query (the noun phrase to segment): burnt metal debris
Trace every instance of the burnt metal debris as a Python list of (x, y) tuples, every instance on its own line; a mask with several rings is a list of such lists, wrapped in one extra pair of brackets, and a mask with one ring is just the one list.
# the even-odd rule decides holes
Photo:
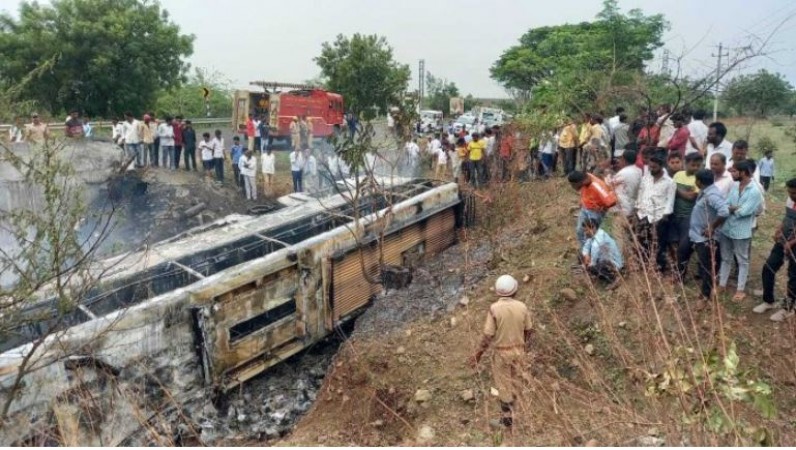
[[(283, 202), (291, 205), (265, 215), (209, 227), (155, 245), (147, 250), (102, 261), (97, 271), (105, 275), (100, 285), (81, 293), (78, 307), (65, 311), (55, 300), (46, 298), (20, 313), (20, 326), (0, 338), (0, 387), (9, 388), (31, 343), (44, 337), (44, 343), (34, 351), (38, 369), (25, 374), (25, 389), (17, 393), (11, 408), (14, 427), (6, 427), (0, 435), (0, 443), (7, 445), (25, 441), (32, 419), (54, 414), (58, 426), (72, 431), (71, 443), (117, 445), (142, 425), (132, 418), (154, 414), (163, 401), (148, 395), (112, 399), (114, 414), (104, 420), (115, 423), (113, 429), (86, 429), (78, 424), (63, 423), (82, 404), (67, 394), (81, 388), (97, 399), (115, 395), (112, 388), (81, 381), (71, 360), (90, 357), (96, 364), (79, 366), (82, 377), (100, 366), (116, 373), (116, 393), (126, 386), (139, 391), (138, 383), (161, 385), (150, 390), (156, 394), (166, 387), (175, 402), (188, 402), (206, 395), (207, 390), (225, 392), (332, 334), (338, 326), (360, 313), (383, 288), (382, 267), (411, 265), (419, 257), (436, 254), (455, 242), (459, 192), (457, 184), (405, 179), (381, 182), (383, 188), (352, 195), (345, 190), (330, 196), (291, 196)], [(101, 375), (88, 376), (88, 380), (105, 379), (108, 370)]]

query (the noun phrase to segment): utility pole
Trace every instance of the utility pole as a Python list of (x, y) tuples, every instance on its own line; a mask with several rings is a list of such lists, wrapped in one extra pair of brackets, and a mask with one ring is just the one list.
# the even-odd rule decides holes
[(668, 49), (664, 49), (662, 58), (661, 73), (666, 76), (669, 76), (670, 74), (669, 66), (670, 54)]
[(425, 78), (425, 63), (424, 59), (420, 59), (419, 62), (419, 78), (418, 76), (419, 86), (418, 90), (419, 96), (419, 103), (422, 103), (424, 96), (425, 90), (424, 92)]
[(713, 118), (713, 122), (717, 122), (718, 103), (718, 99), (720, 91), (721, 68), (722, 62), (722, 57), (729, 57), (729, 52), (724, 53), (722, 42), (718, 46), (718, 54), (711, 55), (718, 58), (717, 62), (716, 77), (714, 93), (714, 103)]

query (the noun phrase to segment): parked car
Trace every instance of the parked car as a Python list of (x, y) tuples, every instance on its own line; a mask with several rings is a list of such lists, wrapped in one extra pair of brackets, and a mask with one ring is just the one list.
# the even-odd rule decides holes
[(470, 131), (472, 130), (475, 124), (476, 118), (470, 115), (461, 115), (454, 123), (454, 132), (458, 134), (463, 130)]

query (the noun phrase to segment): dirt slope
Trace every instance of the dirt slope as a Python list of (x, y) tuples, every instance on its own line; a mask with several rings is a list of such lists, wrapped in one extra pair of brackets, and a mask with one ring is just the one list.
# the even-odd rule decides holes
[[(576, 251), (573, 212), (578, 198), (564, 181), (511, 186), (491, 193), (494, 203), (481, 206), (482, 225), (463, 234), (460, 243), (416, 272), (414, 285), (379, 298), (357, 325), (358, 330), (336, 357), (314, 406), (281, 445), (637, 445), (794, 444), (796, 436), (790, 421), (795, 409), (793, 324), (776, 325), (750, 312), (756, 298), (739, 305), (722, 298), (709, 310), (697, 312), (691, 303), (696, 297), (692, 281), (682, 285), (640, 270), (627, 276), (621, 287), (612, 293), (569, 271)], [(511, 433), (493, 424), (499, 413), (497, 400), (492, 396), (487, 355), (481, 372), (472, 371), (465, 363), (477, 346), (487, 307), (495, 298), (489, 289), (497, 275), (509, 272), (522, 281), (518, 297), (531, 308), (535, 322), (535, 347), (524, 374), (526, 389)], [(759, 275), (784, 198), (772, 199), (755, 243), (749, 290), (760, 287)], [(732, 402), (724, 393), (761, 380), (772, 386), (775, 411), (772, 419), (766, 419), (750, 399)], [(731, 342), (736, 343), (740, 364), (732, 373), (711, 370), (711, 382), (700, 379), (697, 367), (715, 347), (720, 361), (726, 361)]]

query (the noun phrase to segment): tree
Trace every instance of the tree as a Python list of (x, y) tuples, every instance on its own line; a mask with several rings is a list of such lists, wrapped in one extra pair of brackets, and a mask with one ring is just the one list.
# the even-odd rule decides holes
[(727, 85), (721, 100), (738, 115), (751, 114), (762, 118), (774, 112), (787, 112), (789, 102), (793, 94), (793, 87), (786, 81), (782, 75), (762, 69), (755, 74), (734, 77)]
[(229, 81), (217, 72), (210, 73), (197, 67), (193, 76), (185, 83), (165, 91), (161, 91), (155, 103), (155, 110), (159, 116), (180, 114), (185, 117), (203, 117), (207, 114), (203, 95), (203, 88), (207, 87), (211, 93), (208, 99), (211, 117), (226, 117), (232, 115), (232, 94)]
[(408, 65), (400, 64), (393, 59), (393, 52), (385, 38), (375, 35), (363, 35), (356, 33), (351, 38), (339, 34), (333, 43), (325, 42), (322, 46), (322, 54), (314, 59), (321, 69), (321, 76), (327, 80), (327, 89), (343, 94), (347, 109), (357, 114), (362, 113), (370, 114), (374, 108), (382, 114), (386, 113), (389, 107), (400, 103), (407, 88), (411, 72)]
[(22, 2), (18, 20), (7, 14), (0, 16), (0, 78), (12, 83), (20, 82), (43, 61), (54, 60), (51, 69), (25, 85), (22, 96), (36, 100), (40, 106), (56, 115), (73, 108), (93, 116), (113, 116), (128, 110), (139, 113), (151, 108), (159, 89), (178, 86), (187, 66), (182, 60), (193, 53), (193, 36), (183, 35), (158, 3), (139, 0), (55, 0), (50, 6), (34, 2)]
[(625, 14), (621, 13), (615, 0), (606, 0), (602, 11), (593, 22), (533, 28), (520, 38), (519, 44), (506, 50), (490, 69), (492, 77), (509, 90), (519, 93), (515, 97), (527, 97), (527, 93), (548, 90), (548, 94), (558, 92), (563, 88), (573, 96), (564, 98), (552, 98), (548, 95), (548, 102), (555, 99), (571, 108), (573, 103), (581, 105), (596, 98), (594, 87), (605, 83), (606, 79), (613, 81), (632, 78), (628, 74), (641, 73), (646, 62), (652, 59), (655, 50), (662, 45), (661, 37), (667, 26), (662, 15), (644, 16), (640, 10), (632, 10)]
[(447, 81), (446, 79), (438, 78), (427, 72), (426, 79), (426, 87), (427, 95), (425, 99), (426, 106), (433, 110), (442, 111), (445, 117), (450, 116), (450, 99), (459, 96), (459, 91), (455, 83)]

